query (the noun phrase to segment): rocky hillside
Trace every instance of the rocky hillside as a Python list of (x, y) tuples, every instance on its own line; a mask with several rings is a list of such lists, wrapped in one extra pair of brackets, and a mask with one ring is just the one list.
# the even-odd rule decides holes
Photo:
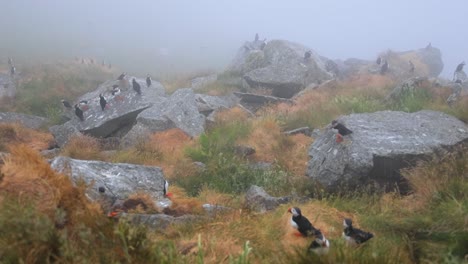
[[(92, 73), (71, 75), (53, 71), (38, 79), (17, 76), (17, 96), (6, 109), (50, 109), (29, 99), (45, 92), (55, 109), (46, 111), (48, 118), (4, 111), (0, 115), (0, 225), (2, 229), (0, 257), (8, 262), (113, 262), (150, 263), (396, 263), (445, 262), (462, 263), (467, 256), (468, 176), (467, 144), (468, 140), (468, 100), (465, 83), (456, 83), (436, 78), (443, 66), (439, 50), (433, 46), (406, 52), (387, 51), (379, 54), (380, 62), (351, 59), (343, 62), (327, 58), (300, 44), (282, 40), (258, 41), (243, 44), (225, 72), (184, 81), (184, 86), (168, 89), (163, 81), (147, 81), (144, 76), (119, 75), (103, 69), (97, 80)], [(348, 245), (342, 237), (344, 218), (352, 219), (354, 226), (373, 234), (373, 238), (358, 247)], [(303, 236), (291, 224), (294, 206), (319, 230)], [(59, 102), (62, 98), (68, 100), (72, 107), (67, 108)], [(316, 242), (322, 251), (308, 250)], [(76, 62), (75, 67), (96, 67)], [(66, 83), (67, 93), (61, 90)]]

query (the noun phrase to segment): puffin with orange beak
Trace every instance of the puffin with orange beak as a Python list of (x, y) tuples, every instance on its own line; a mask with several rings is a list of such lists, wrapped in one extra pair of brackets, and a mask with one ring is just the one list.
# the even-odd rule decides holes
[(288, 209), (288, 212), (292, 214), (291, 222), (290, 222), (292, 226), (298, 230), (300, 232), (296, 235), (298, 236), (305, 236), (305, 237), (314, 235), (318, 230), (314, 227), (306, 217), (302, 215), (301, 210), (297, 207), (293, 207)]
[(316, 230), (315, 234), (315, 238), (312, 242), (309, 247), (309, 250), (317, 254), (318, 255), (324, 255), (328, 253), (330, 247), (330, 243), (329, 242), (325, 237), (320, 230)]

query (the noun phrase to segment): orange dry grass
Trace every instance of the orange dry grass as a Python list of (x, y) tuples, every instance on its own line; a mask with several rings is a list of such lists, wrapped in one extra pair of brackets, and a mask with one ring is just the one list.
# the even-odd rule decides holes
[(223, 111), (218, 112), (215, 119), (216, 123), (220, 123), (221, 124), (231, 122), (240, 122), (245, 121), (247, 120), (249, 116), (247, 112), (243, 109), (237, 106)]
[(203, 212), (202, 202), (198, 198), (189, 197), (183, 189), (176, 186), (171, 186), (169, 191), (173, 196), (169, 199), (172, 201), (172, 205), (170, 206), (170, 210), (171, 214), (177, 216), (187, 214), (199, 214)]
[(98, 160), (102, 159), (100, 152), (100, 146), (98, 141), (94, 138), (90, 136), (84, 135), (80, 135), (78, 136), (73, 136), (63, 148), (61, 151), (62, 155), (77, 159), (88, 160)]
[(53, 141), (53, 137), (51, 134), (42, 132), (27, 128), (18, 123), (0, 123), (0, 151), (4, 151), (8, 148), (7, 146), (11, 144), (17, 144), (22, 143), (35, 150), (44, 150), (50, 147)]
[(18, 199), (20, 203), (28, 204), (32, 204), (36, 207), (38, 211), (47, 215), (53, 219), (55, 213), (57, 209), (61, 209), (65, 211), (67, 217), (66, 224), (70, 225), (84, 221), (82, 215), (92, 216), (101, 213), (98, 205), (90, 203), (85, 195), (83, 185), (77, 187), (71, 182), (69, 178), (56, 172), (49, 166), (48, 162), (41, 157), (39, 153), (35, 151), (23, 144), (10, 147), (10, 154), (6, 159), (1, 171), (4, 176), (0, 184), (0, 194), (10, 196)]
[(140, 206), (138, 206), (136, 210), (129, 211), (132, 213), (153, 213), (158, 212), (158, 210), (154, 201), (148, 193), (139, 192), (131, 195), (129, 195), (128, 199), (131, 199), (140, 200), (147, 206), (146, 210), (144, 209)]
[(180, 129), (174, 128), (166, 131), (154, 133), (150, 138), (149, 144), (153, 147), (159, 150), (162, 154), (162, 161), (155, 161), (156, 164), (152, 165), (157, 165), (162, 167), (164, 171), (166, 176), (170, 179), (173, 174), (176, 167), (181, 165), (181, 161), (185, 160), (184, 151), (187, 146), (193, 143), (192, 139)]

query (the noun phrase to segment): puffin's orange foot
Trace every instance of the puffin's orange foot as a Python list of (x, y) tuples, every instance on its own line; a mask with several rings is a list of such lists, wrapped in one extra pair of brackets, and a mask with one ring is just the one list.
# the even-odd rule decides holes
[(294, 235), (298, 237), (302, 237), (303, 235), (299, 232), (295, 232)]

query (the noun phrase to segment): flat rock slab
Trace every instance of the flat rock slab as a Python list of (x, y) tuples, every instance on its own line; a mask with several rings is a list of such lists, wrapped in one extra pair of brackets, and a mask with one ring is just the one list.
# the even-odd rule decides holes
[[(106, 207), (112, 204), (116, 200), (123, 200), (127, 199), (129, 195), (139, 192), (143, 192), (149, 194), (155, 202), (164, 197), (164, 187), (165, 179), (161, 168), (152, 166), (147, 166), (123, 163), (111, 163), (99, 161), (78, 160), (65, 157), (56, 157), (51, 162), (51, 167), (59, 172), (66, 174), (75, 182), (83, 180), (88, 184), (92, 184), (92, 187), (87, 189), (86, 193), (89, 198), (94, 201), (104, 202)], [(99, 187), (104, 187), (104, 192), (99, 192)]]
[(48, 119), (43, 117), (36, 116), (18, 113), (10, 112), (0, 112), (0, 123), (19, 123), (26, 127), (33, 129), (38, 129), (45, 126), (48, 122)]
[(461, 121), (449, 115), (440, 112), (424, 110), (414, 113), (409, 113), (393, 111), (385, 111), (362, 114), (353, 114), (342, 117), (338, 121), (354, 132), (344, 138), (344, 142), (336, 143), (336, 130), (328, 128), (314, 141), (309, 150), (310, 159), (308, 165), (307, 175), (320, 183), (327, 189), (332, 191), (342, 187), (348, 187), (352, 188), (369, 184), (376, 184), (381, 187), (394, 187), (398, 185), (403, 192), (406, 187), (399, 171), (403, 168), (415, 165), (417, 161), (429, 158), (432, 154), (454, 149), (453, 148), (468, 142), (468, 127)]

